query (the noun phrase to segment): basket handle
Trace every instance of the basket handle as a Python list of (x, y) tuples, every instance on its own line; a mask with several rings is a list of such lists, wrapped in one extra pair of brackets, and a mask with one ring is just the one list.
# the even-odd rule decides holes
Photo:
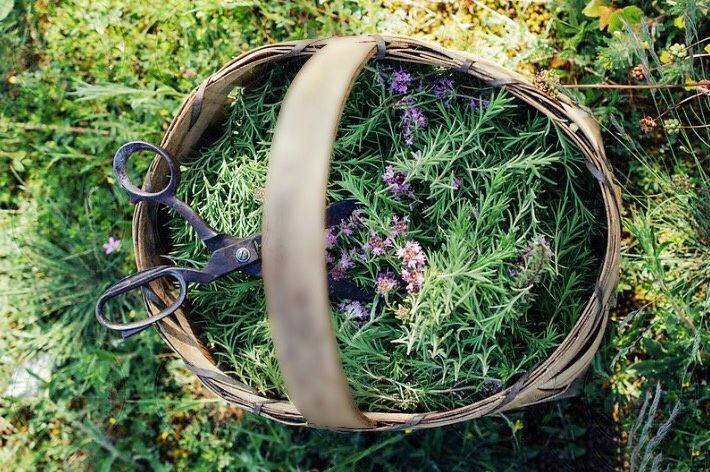
[(372, 37), (337, 37), (326, 40), (326, 44), (307, 61), (295, 77), (283, 101), (275, 128), (269, 157), (262, 228), (263, 240), (262, 260), (266, 299), (275, 350), (289, 397), (298, 410), (310, 423), (325, 427), (366, 427), (372, 424), (357, 408), (350, 392), (340, 359), (340, 354), (331, 324), (327, 282), (325, 232), (326, 190), (334, 142), (344, 106), (355, 79), (367, 61), (375, 54), (376, 42)]

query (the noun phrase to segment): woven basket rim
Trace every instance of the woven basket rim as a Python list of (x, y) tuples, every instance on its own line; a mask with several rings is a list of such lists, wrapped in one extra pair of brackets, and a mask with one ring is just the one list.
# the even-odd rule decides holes
[[(529, 370), (511, 386), (482, 400), (455, 409), (417, 413), (363, 412), (373, 426), (360, 428), (328, 428), (345, 431), (431, 428), (562, 397), (585, 371), (602, 339), (618, 281), (620, 237), (620, 193), (609, 170), (598, 126), (590, 114), (565, 96), (551, 97), (538, 90), (524, 76), (468, 53), (449, 51), (405, 36), (362, 36), (362, 40), (377, 43), (377, 61), (382, 59), (416, 63), (458, 70), (494, 86), (505, 88), (509, 93), (552, 119), (556, 126), (563, 130), (584, 154), (587, 166), (598, 182), (606, 218), (606, 244), (595, 288), (578, 319), (565, 338), (545, 360)], [(193, 149), (206, 128), (218, 117), (226, 96), (233, 88), (246, 85), (266, 67), (275, 62), (310, 57), (328, 42), (328, 38), (319, 40), (287, 42), (263, 46), (238, 56), (209, 77), (185, 99), (165, 133), (162, 145), (179, 160)], [(224, 400), (260, 415), (286, 424), (311, 426), (291, 402), (266, 398), (220, 370), (208, 350), (194, 333), (186, 310), (180, 310), (175, 315), (158, 323), (156, 327), (162, 338), (185, 362), (208, 389)], [(142, 203), (135, 207), (133, 222), (133, 240), (138, 268), (143, 269), (166, 262), (160, 259), (161, 237), (155, 222), (155, 207)], [(156, 156), (144, 180), (149, 184), (165, 177), (165, 168)], [(156, 283), (150, 286), (161, 298), (168, 289)], [(146, 306), (153, 314), (159, 310), (150, 300), (145, 299)], [(559, 358), (567, 359), (562, 366)]]

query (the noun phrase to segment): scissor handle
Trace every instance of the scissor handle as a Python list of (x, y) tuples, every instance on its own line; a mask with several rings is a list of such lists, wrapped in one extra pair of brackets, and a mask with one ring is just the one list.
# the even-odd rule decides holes
[[(132, 141), (121, 146), (116, 152), (113, 163), (113, 167), (114, 173), (119, 183), (129, 195), (134, 203), (140, 201), (157, 201), (166, 204), (166, 200), (175, 196), (175, 192), (180, 179), (180, 173), (179, 166), (175, 159), (165, 150), (153, 144), (141, 141)], [(170, 172), (169, 179), (166, 186), (162, 189), (156, 192), (151, 192), (143, 191), (132, 183), (127, 172), (127, 166), (128, 158), (133, 154), (143, 150), (147, 150), (155, 153), (161, 157), (166, 163)]]
[[(103, 293), (98, 300), (96, 307), (96, 316), (99, 322), (107, 328), (120, 332), (124, 339), (140, 332), (173, 313), (178, 309), (186, 298), (187, 284), (182, 269), (164, 265), (150, 268), (132, 274), (116, 282)], [(142, 320), (125, 323), (111, 321), (105, 317), (104, 306), (109, 300), (138, 288), (147, 288), (149, 282), (167, 276), (171, 277), (178, 281), (179, 291), (177, 299), (169, 306), (163, 309), (158, 313)]]
[[(188, 205), (176, 197), (176, 191), (180, 178), (180, 169), (177, 161), (169, 152), (158, 146), (142, 141), (132, 141), (121, 146), (116, 152), (113, 163), (114, 173), (119, 183), (129, 195), (132, 202), (147, 201), (160, 203), (171, 208), (181, 215), (195, 230), (202, 241), (214, 240), (219, 234), (214, 230)], [(127, 172), (127, 163), (130, 155), (142, 150), (146, 150), (156, 153), (166, 162), (169, 170), (169, 180), (164, 188), (155, 192), (143, 191), (131, 182)]]

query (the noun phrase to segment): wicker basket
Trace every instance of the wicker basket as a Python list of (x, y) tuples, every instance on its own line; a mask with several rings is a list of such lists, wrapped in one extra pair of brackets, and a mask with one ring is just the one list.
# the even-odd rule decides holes
[[(161, 336), (211, 391), (228, 402), (285, 424), (314, 426), (346, 431), (437, 427), (558, 398), (570, 393), (573, 384), (585, 371), (601, 341), (614, 297), (618, 272), (620, 236), (620, 204), (617, 189), (612, 183), (598, 128), (591, 117), (564, 97), (554, 98), (542, 92), (518, 74), (463, 52), (452, 52), (408, 38), (385, 36), (363, 36), (283, 43), (265, 46), (240, 55), (208, 78), (184, 101), (161, 143), (178, 160), (200, 146), (206, 131), (223, 118), (228, 93), (235, 87), (243, 87), (260, 78), (272, 63), (288, 61), (303, 63), (282, 104), (269, 157), (263, 225), (263, 269), (268, 311), (275, 349), (290, 401), (268, 399), (222, 372), (191, 327), (189, 309), (185, 307), (156, 325)], [(326, 188), (332, 148), (343, 107), (353, 83), (365, 63), (373, 57), (450, 68), (466, 73), (491, 85), (499, 86), (552, 119), (582, 149), (589, 170), (598, 181), (607, 219), (606, 247), (595, 290), (567, 337), (546, 360), (527, 372), (510, 387), (483, 400), (453, 410), (415, 413), (360, 412), (352, 399), (340, 361), (340, 355), (330, 323), (323, 239)], [(169, 242), (164, 226), (160, 224), (161, 209), (143, 202), (136, 207), (133, 220), (133, 241), (139, 270), (166, 263), (162, 257)], [(158, 188), (166, 177), (167, 168), (158, 157), (152, 163), (143, 184), (147, 188)], [(150, 287), (164, 301), (171, 287), (157, 280)], [(160, 310), (148, 298), (145, 303), (152, 314)]]

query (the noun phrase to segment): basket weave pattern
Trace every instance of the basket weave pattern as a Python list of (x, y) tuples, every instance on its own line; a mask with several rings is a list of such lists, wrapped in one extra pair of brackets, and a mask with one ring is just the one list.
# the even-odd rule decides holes
[[(288, 375), (284, 374), (289, 395), (295, 402), (265, 398), (246, 385), (230, 377), (219, 368), (190, 325), (188, 309), (184, 308), (155, 325), (161, 336), (195, 373), (206, 387), (223, 399), (258, 414), (286, 424), (318, 426), (343, 431), (404, 429), (437, 427), (558, 398), (570, 393), (571, 388), (584, 372), (601, 342), (615, 293), (618, 276), (620, 237), (620, 203), (617, 188), (608, 169), (598, 127), (590, 115), (563, 96), (553, 97), (537, 89), (523, 76), (464, 52), (453, 52), (408, 38), (388, 36), (349, 37), (343, 48), (360, 48), (365, 60), (371, 58), (422, 64), (457, 70), (491, 85), (500, 87), (553, 120), (577, 145), (585, 157), (588, 169), (597, 180), (606, 215), (606, 245), (595, 289), (571, 331), (547, 359), (528, 371), (511, 386), (498, 393), (469, 405), (451, 410), (416, 413), (358, 412), (352, 404), (353, 420), (328, 423), (317, 418), (291, 387)], [(234, 59), (208, 78), (185, 100), (164, 136), (162, 146), (179, 161), (199, 146), (203, 132), (222, 118), (228, 93), (235, 87), (246, 87), (259, 80), (272, 63), (291, 61), (308, 63), (330, 50), (331, 58), (337, 51), (335, 45), (344, 38), (332, 38), (323, 40), (282, 43), (254, 49)], [(160, 255), (166, 253), (168, 237), (157, 223), (158, 207), (141, 202), (135, 209), (133, 221), (133, 239), (138, 269), (143, 269), (167, 263)], [(159, 187), (166, 177), (167, 167), (157, 157), (152, 163), (144, 181), (144, 187)], [(265, 283), (273, 331), (272, 307), (275, 288), (269, 289), (268, 258), (265, 251)], [(150, 284), (152, 289), (163, 300), (167, 299), (168, 286), (157, 281)], [(160, 310), (155, 304), (146, 298), (146, 305), (153, 314)], [(282, 356), (278, 356), (283, 372), (285, 367)], [(270, 193), (267, 179), (267, 208)], [(358, 70), (354, 60), (353, 70)], [(332, 124), (337, 130), (337, 120)]]

